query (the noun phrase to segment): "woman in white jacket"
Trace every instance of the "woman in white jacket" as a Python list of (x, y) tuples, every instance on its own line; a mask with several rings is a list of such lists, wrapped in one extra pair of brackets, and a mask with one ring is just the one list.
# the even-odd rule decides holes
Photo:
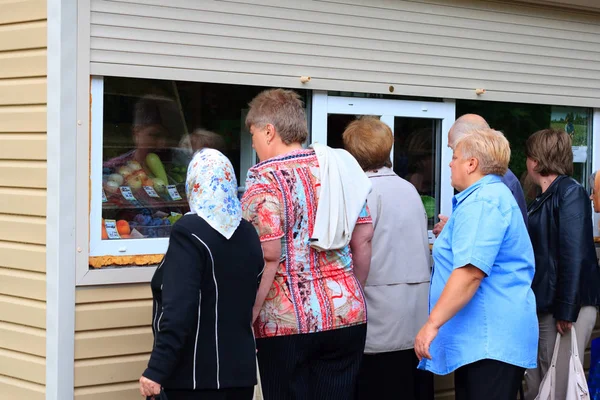
[(425, 391), (432, 392), (432, 376), (416, 369), (418, 361), (413, 350), (415, 336), (428, 317), (428, 294), (430, 275), (430, 255), (427, 234), (427, 217), (420, 197), (414, 186), (394, 173), (391, 168), (390, 155), (394, 139), (390, 128), (375, 117), (364, 117), (351, 123), (346, 129), (343, 135), (344, 146), (356, 159), (371, 180), (372, 190), (367, 200), (374, 226), (371, 266), (365, 288), (368, 313), (367, 336), (362, 368), (359, 374), (358, 399), (386, 398), (422, 399), (423, 377), (427, 380)]

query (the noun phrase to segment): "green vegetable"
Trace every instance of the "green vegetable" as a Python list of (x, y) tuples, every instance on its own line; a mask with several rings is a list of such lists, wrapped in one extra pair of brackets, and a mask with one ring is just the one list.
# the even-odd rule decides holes
[(430, 196), (422, 195), (421, 197), (427, 216), (428, 219), (434, 217), (435, 211), (435, 200), (434, 198)]
[(158, 155), (154, 153), (149, 153), (146, 157), (146, 164), (154, 175), (155, 177), (160, 179), (167, 184), (169, 182), (165, 170), (164, 166)]

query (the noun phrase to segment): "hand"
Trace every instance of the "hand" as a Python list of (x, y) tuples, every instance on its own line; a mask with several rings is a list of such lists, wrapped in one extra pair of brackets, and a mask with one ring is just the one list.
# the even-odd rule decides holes
[(435, 225), (432, 231), (435, 236), (438, 237), (445, 225), (448, 220), (449, 217), (439, 214), (438, 217), (440, 221), (436, 224)]
[(431, 359), (431, 356), (429, 350), (431, 344), (437, 335), (439, 331), (439, 327), (436, 327), (431, 321), (427, 321), (416, 336), (415, 341), (414, 349), (417, 356), (420, 361), (424, 358)]
[(561, 320), (557, 320), (556, 326), (559, 333), (562, 335), (566, 334), (572, 327), (572, 322), (568, 321)]
[(139, 379), (140, 387), (140, 392), (142, 397), (151, 397), (160, 395), (161, 385), (143, 376)]

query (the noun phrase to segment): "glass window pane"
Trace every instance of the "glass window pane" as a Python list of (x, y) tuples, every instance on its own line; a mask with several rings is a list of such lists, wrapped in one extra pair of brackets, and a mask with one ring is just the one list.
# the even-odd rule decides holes
[[(169, 237), (170, 226), (189, 209), (185, 193), (185, 182), (188, 164), (196, 150), (207, 147), (218, 149), (231, 160), (240, 186), (244, 180), (248, 168), (254, 164), (250, 139), (244, 124), (249, 101), (266, 88), (262, 87), (110, 77), (104, 77), (103, 147), (102, 151), (103, 169), (102, 238), (106, 240), (115, 239)], [(305, 101), (307, 97), (307, 91), (299, 91)]]
[(492, 128), (502, 131), (511, 144), (511, 159), (509, 167), (521, 181), (527, 202), (532, 201), (539, 193), (539, 188), (535, 187), (527, 178), (525, 150), (525, 142), (530, 135), (539, 130), (550, 128), (562, 129), (572, 135), (574, 156), (574, 172), (573, 177), (585, 186), (588, 186), (587, 178), (591, 172), (591, 135), (592, 129), (591, 110), (586, 108), (514, 103), (456, 100), (456, 117), (469, 113), (479, 114), (486, 119)]
[(394, 135), (393, 166), (394, 172), (414, 185), (421, 196), (428, 216), (428, 229), (433, 229), (435, 217), (439, 214), (439, 188), (437, 184), (439, 174), (436, 155), (437, 143), (437, 120), (418, 118), (395, 117), (394, 126)]

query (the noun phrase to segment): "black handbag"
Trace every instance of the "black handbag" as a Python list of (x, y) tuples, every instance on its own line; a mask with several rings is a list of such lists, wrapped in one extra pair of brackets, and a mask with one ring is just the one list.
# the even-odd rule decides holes
[(160, 393), (158, 396), (148, 397), (147, 396), (146, 400), (168, 400), (168, 398), (162, 387)]

